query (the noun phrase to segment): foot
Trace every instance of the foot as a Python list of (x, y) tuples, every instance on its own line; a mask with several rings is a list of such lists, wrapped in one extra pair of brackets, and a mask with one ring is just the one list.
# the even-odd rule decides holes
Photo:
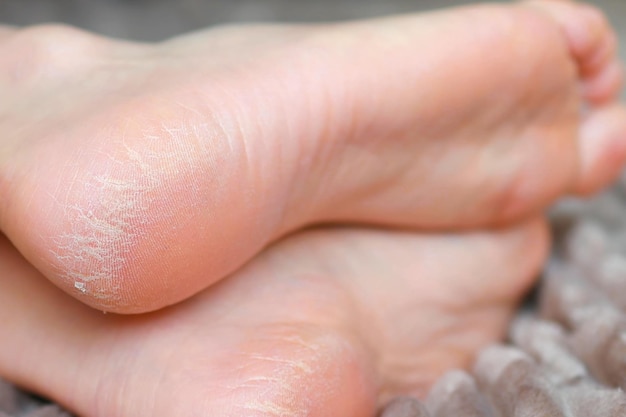
[(432, 230), (492, 226), (516, 220), (542, 209), (563, 192), (591, 192), (607, 184), (620, 169), (626, 155), (626, 113), (615, 101), (621, 81), (614, 34), (600, 13), (588, 6), (548, 0), (514, 5), (475, 6), (452, 11), (327, 26), (252, 26), (215, 29), (150, 46), (110, 41), (67, 28), (43, 27), (4, 32), (0, 45), (0, 79), (4, 100), (0, 105), (0, 196), (0, 227), (31, 263), (67, 292), (98, 309), (123, 313), (148, 312), (184, 299), (235, 271), (267, 244), (290, 231), (311, 223), (338, 221), (367, 222)]
[(137, 316), (104, 315), (70, 298), (44, 280), (5, 239), (0, 240), (0, 331), (0, 376), (52, 398), (84, 417), (182, 417), (202, 415), (272, 417), (277, 416), (356, 417), (373, 415), (377, 405), (400, 393), (424, 396), (433, 381), (451, 367), (467, 367), (477, 351), (501, 337), (520, 296), (529, 287), (547, 252), (547, 233), (542, 222), (533, 222), (508, 231), (460, 235), (422, 236), (399, 232), (344, 230), (318, 230), (291, 237), (272, 247), (232, 277), (180, 304), (158, 312)]

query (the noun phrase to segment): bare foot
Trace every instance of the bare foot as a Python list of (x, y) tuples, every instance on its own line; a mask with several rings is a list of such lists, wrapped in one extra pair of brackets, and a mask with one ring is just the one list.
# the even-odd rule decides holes
[(566, 191), (589, 193), (607, 184), (620, 169), (626, 154), (626, 113), (615, 101), (622, 77), (615, 53), (615, 36), (602, 15), (590, 6), (545, 0), (515, 5), (478, 6), (435, 13), (325, 26), (252, 26), (219, 28), (152, 46), (109, 41), (68, 28), (42, 27), (3, 32), (0, 45), (0, 83), (4, 97), (0, 107), (0, 227), (31, 263), (61, 288), (95, 308), (124, 313), (146, 312), (183, 300), (238, 269), (264, 246), (287, 232), (311, 223), (335, 221), (366, 222), (434, 230), (491, 226), (517, 220), (542, 209)]
[(506, 231), (460, 235), (414, 235), (410, 233), (343, 229), (310, 231), (278, 243), (227, 280), (174, 307), (139, 316), (105, 315), (73, 300), (48, 283), (4, 238), (0, 242), (0, 341), (0, 375), (53, 398), (84, 417), (182, 417), (204, 415), (228, 416), (355, 417), (372, 416), (378, 404), (393, 395), (410, 393), (423, 396), (432, 382), (450, 367), (466, 367), (479, 349), (500, 338), (520, 295), (526, 290), (544, 259), (548, 245), (545, 226), (539, 221)]

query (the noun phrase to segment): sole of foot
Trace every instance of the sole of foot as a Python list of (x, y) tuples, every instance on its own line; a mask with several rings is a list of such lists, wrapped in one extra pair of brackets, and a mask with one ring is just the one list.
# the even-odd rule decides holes
[(548, 251), (548, 237), (545, 225), (537, 220), (514, 229), (494, 232), (438, 235), (415, 235), (410, 233), (348, 229), (317, 230), (293, 236), (273, 246), (232, 277), (182, 303), (154, 313), (133, 316), (105, 315), (68, 297), (44, 279), (5, 239), (0, 240), (0, 335), (0, 376), (59, 402), (82, 417), (187, 417), (202, 415), (271, 417), (278, 415), (321, 417), (336, 415), (347, 417), (374, 415), (376, 408), (398, 394), (425, 396), (431, 384), (449, 368), (470, 366), (475, 355), (484, 347), (503, 337), (520, 296), (529, 288)]
[(440, 12), (334, 25), (224, 27), (151, 46), (111, 41), (64, 27), (6, 28), (0, 36), (0, 80), (4, 99), (0, 106), (0, 133), (6, 138), (0, 147), (0, 227), (24, 256), (59, 287), (94, 308), (119, 313), (143, 313), (179, 302), (233, 273), (269, 243), (298, 228), (320, 222), (353, 222), (432, 230), (492, 227), (516, 221), (542, 210), (563, 193), (590, 193), (606, 185), (619, 171), (626, 156), (626, 112), (615, 100), (622, 83), (614, 33), (602, 14), (589, 6), (563, 1), (545, 0), (509, 5), (482, 5)]

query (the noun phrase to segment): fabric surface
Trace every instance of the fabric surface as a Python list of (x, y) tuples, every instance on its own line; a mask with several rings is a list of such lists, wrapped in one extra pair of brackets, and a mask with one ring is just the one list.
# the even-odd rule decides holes
[(42, 400), (28, 394), (20, 390), (14, 386), (4, 381), (0, 380), (0, 417), (70, 417), (70, 414), (64, 411), (58, 405), (47, 404)]

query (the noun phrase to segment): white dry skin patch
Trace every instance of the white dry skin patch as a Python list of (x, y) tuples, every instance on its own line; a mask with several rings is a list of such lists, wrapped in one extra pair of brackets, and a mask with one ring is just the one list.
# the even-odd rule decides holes
[[(155, 207), (155, 196), (167, 187), (166, 178), (175, 178), (183, 168), (187, 170), (197, 159), (197, 152), (191, 144), (199, 141), (190, 139), (190, 132), (184, 128), (173, 128), (162, 125), (161, 135), (145, 134), (142, 140), (134, 147), (124, 142), (120, 143), (124, 151), (120, 157), (111, 156), (103, 161), (107, 166), (108, 171), (89, 177), (83, 184), (79, 195), (90, 196), (91, 200), (83, 200), (79, 205), (64, 205), (64, 214), (70, 229), (53, 239), (54, 248), (51, 252), (57, 261), (59, 275), (67, 282), (71, 282), (78, 293), (99, 300), (102, 307), (113, 306), (120, 300), (122, 274), (132, 260), (132, 250), (139, 240), (150, 237), (145, 235), (146, 226), (159, 220), (175, 215), (176, 210), (169, 207)], [(193, 180), (189, 187), (200, 188)], [(80, 184), (70, 184), (68, 188), (77, 188)]]
[[(91, 296), (104, 302), (115, 302), (119, 298), (115, 295), (119, 290), (118, 278), (124, 267), (134, 243), (138, 240), (138, 231), (144, 229), (140, 226), (148, 222), (148, 213), (151, 201), (149, 195), (159, 184), (158, 178), (144, 175), (142, 179), (124, 180), (107, 175), (95, 176), (84, 184), (85, 194), (96, 196), (95, 202), (90, 203), (95, 207), (70, 206), (65, 208), (66, 218), (70, 218), (70, 230), (54, 239), (55, 248), (52, 252), (61, 268), (60, 274), (67, 282), (74, 282), (74, 286), (80, 293)], [(89, 284), (97, 281), (97, 287), (106, 291), (94, 291)]]
[[(303, 387), (309, 386), (312, 375), (319, 372), (319, 367), (328, 363), (327, 350), (323, 349), (320, 343), (306, 341), (298, 336), (281, 337), (280, 342), (291, 345), (296, 353), (290, 359), (281, 354), (271, 355), (246, 355), (246, 360), (240, 363), (247, 364), (251, 363), (257, 366), (260, 362), (264, 371), (272, 369), (271, 374), (257, 375), (251, 375), (234, 387), (228, 387), (234, 391), (245, 390), (252, 390), (251, 396), (244, 395), (246, 401), (239, 405), (245, 412), (274, 417), (307, 417), (320, 395), (325, 395), (339, 383), (329, 376), (326, 387), (316, 386), (316, 390), (306, 399), (302, 398)], [(237, 372), (246, 372), (245, 365)]]

